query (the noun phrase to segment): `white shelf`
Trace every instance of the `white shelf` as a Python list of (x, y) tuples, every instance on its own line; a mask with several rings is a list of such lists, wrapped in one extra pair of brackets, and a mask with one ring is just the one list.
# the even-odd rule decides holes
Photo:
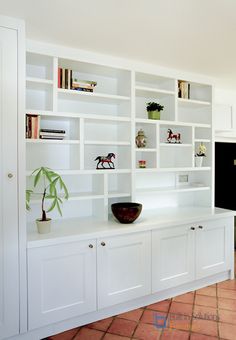
[(115, 198), (126, 197), (130, 197), (131, 195), (131, 193), (123, 192), (118, 192), (114, 191), (113, 193), (112, 191), (108, 193), (108, 198)]
[(78, 119), (82, 118), (90, 120), (106, 121), (123, 122), (130, 122), (131, 118), (130, 117), (122, 116), (111, 116), (107, 115), (89, 114), (82, 113), (64, 112), (44, 111), (41, 110), (27, 109), (26, 114), (30, 114), (43, 116), (48, 117), (52, 117), (56, 119), (65, 118), (78, 118)]
[(126, 146), (130, 146), (131, 144), (130, 142), (118, 141), (84, 141), (84, 144), (87, 145), (109, 145)]
[(211, 169), (211, 167), (177, 167), (173, 168), (147, 168), (141, 169), (137, 168), (136, 171), (137, 172), (154, 172), (158, 173), (165, 172), (184, 172), (201, 171), (210, 171)]
[(44, 84), (49, 85), (53, 85), (53, 80), (39, 78), (31, 77), (26, 77), (26, 82), (29, 83)]
[(211, 143), (211, 140), (210, 139), (206, 139), (202, 138), (204, 139), (196, 139), (193, 141), (198, 142), (207, 143)]
[(163, 147), (193, 147), (193, 145), (189, 143), (160, 143), (160, 146)]
[(139, 86), (135, 86), (136, 93), (139, 95), (144, 96), (151, 96), (152, 94), (161, 96), (172, 95), (172, 96), (175, 95), (175, 92), (173, 91), (164, 90), (160, 89), (156, 89), (151, 87)]
[(177, 193), (186, 192), (205, 191), (210, 190), (210, 188), (211, 187), (202, 185), (203, 186), (197, 185), (190, 185), (186, 186), (182, 186), (168, 187), (150, 188), (141, 189), (137, 189), (137, 194), (143, 194), (152, 193), (161, 194)]
[(87, 100), (85, 101), (92, 100), (103, 103), (110, 102), (116, 102), (129, 101), (130, 99), (130, 97), (126, 96), (115, 95), (107, 94), (92, 92), (88, 92), (72, 90), (62, 89), (58, 89), (58, 94), (61, 95), (59, 94), (69, 97), (77, 97), (81, 100)]
[[(129, 174), (131, 173), (131, 169), (112, 169), (112, 171), (100, 169), (98, 171), (97, 169), (93, 170), (81, 170), (77, 169), (71, 170), (58, 169), (54, 169), (55, 172), (61, 175), (75, 176), (80, 175), (92, 175), (117, 174)], [(26, 176), (31, 176), (33, 170), (27, 170), (26, 172)]]
[(200, 107), (205, 106), (211, 106), (211, 102), (207, 101), (203, 101), (197, 100), (188, 99), (178, 98), (178, 101), (180, 105), (189, 106), (187, 107), (192, 107), (192, 108), (200, 106)]
[[(85, 193), (70, 193), (69, 196), (68, 201), (77, 201), (84, 200), (99, 199), (103, 199), (104, 197), (104, 195), (100, 194), (84, 192)], [(37, 194), (34, 194), (31, 200), (31, 204), (37, 204), (41, 203), (41, 201), (38, 197), (37, 199)], [(48, 202), (52, 202), (52, 200), (45, 200)], [(63, 201), (66, 202), (66, 201), (67, 200)]]
[(26, 143), (29, 144), (64, 144), (62, 145), (69, 144), (80, 144), (80, 141), (78, 140), (59, 140), (43, 139), (25, 139)]
[(136, 147), (135, 151), (138, 152), (155, 152), (158, 150), (155, 148), (138, 148)]
[(187, 126), (192, 127), (207, 128), (211, 129), (211, 125), (210, 124), (196, 123), (176, 121), (160, 120), (144, 119), (140, 118), (136, 118), (135, 121), (137, 123), (150, 124), (154, 124), (172, 126)]

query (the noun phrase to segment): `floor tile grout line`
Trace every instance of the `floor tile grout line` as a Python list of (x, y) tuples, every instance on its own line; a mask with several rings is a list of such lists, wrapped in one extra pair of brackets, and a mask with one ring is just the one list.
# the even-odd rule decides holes
[(138, 327), (141, 321), (141, 319), (144, 313), (146, 308), (144, 308), (142, 313), (137, 323), (136, 327), (135, 327), (131, 337), (130, 336), (131, 340), (133, 338)]

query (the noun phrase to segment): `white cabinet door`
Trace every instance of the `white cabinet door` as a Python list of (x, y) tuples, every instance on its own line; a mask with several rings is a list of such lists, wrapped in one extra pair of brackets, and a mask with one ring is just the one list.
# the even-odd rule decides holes
[(233, 250), (232, 244), (233, 240), (230, 239), (232, 224), (231, 220), (227, 219), (217, 219), (217, 220), (205, 222), (196, 228), (196, 278), (201, 278), (219, 273), (230, 269), (231, 259), (231, 253)]
[(28, 307), (29, 329), (33, 329), (45, 325), (60, 321), (96, 310), (96, 241), (92, 240), (58, 245), (48, 247), (34, 248), (28, 250)]
[(17, 184), (17, 30), (0, 27), (0, 340), (19, 333), (19, 280), (18, 257), (18, 229)]
[(98, 286), (98, 308), (102, 308), (134, 299), (151, 293), (151, 288), (151, 232), (141, 232), (143, 233), (138, 233), (119, 236), (108, 238), (103, 238), (98, 241), (97, 258), (98, 264), (97, 268)]
[(195, 230), (192, 230), (190, 226), (177, 226), (179, 227), (169, 228), (166, 230), (158, 230), (152, 232), (152, 293), (180, 285), (193, 280), (194, 278), (194, 242)]

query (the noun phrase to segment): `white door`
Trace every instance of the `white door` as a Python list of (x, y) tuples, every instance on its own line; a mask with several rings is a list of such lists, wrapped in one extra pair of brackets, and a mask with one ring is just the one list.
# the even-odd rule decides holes
[(232, 224), (231, 220), (227, 219), (219, 219), (219, 220), (204, 222), (199, 225), (196, 229), (196, 277), (201, 278), (219, 273), (230, 269), (231, 260), (230, 257), (232, 250), (232, 245), (231, 247), (233, 241), (230, 236), (232, 234), (230, 228), (232, 228)]
[(107, 238), (98, 239), (97, 260), (98, 264), (97, 268), (98, 286), (98, 309), (117, 304), (137, 298), (151, 293), (151, 247), (151, 242), (150, 240), (151, 232), (143, 232)]
[(165, 230), (157, 230), (152, 232), (152, 293), (180, 285), (193, 280), (194, 278), (194, 245), (195, 229), (191, 229), (191, 226), (177, 226), (179, 227), (169, 228)]
[(67, 319), (96, 310), (96, 243), (93, 239), (92, 241), (84, 241), (58, 245), (47, 247), (33, 248), (28, 250), (28, 315), (29, 329), (32, 329), (49, 324)]
[(6, 338), (19, 333), (19, 282), (18, 259), (18, 210), (17, 206), (18, 202), (17, 195), (17, 31), (10, 29), (0, 27), (0, 339)]

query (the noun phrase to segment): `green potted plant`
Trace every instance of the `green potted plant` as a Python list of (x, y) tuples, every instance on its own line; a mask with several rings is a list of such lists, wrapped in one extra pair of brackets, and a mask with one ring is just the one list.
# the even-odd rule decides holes
[(148, 117), (149, 119), (153, 119), (160, 120), (160, 113), (164, 108), (165, 107), (159, 104), (160, 103), (153, 102), (150, 102), (146, 103), (146, 109), (148, 113)]
[[(30, 211), (30, 201), (33, 194), (40, 197), (41, 201), (41, 210), (42, 214), (41, 218), (37, 219), (36, 222), (39, 233), (49, 233), (51, 229), (51, 219), (47, 217), (46, 213), (50, 212), (56, 208), (61, 216), (62, 216), (61, 206), (63, 202), (63, 198), (67, 200), (69, 196), (67, 188), (65, 184), (60, 175), (55, 172), (49, 168), (45, 167), (41, 167), (36, 169), (32, 172), (31, 176), (34, 176), (33, 189), (26, 189), (26, 209)], [(45, 200), (52, 200), (51, 204), (47, 211), (45, 207)], [(39, 192), (35, 192), (35, 190), (40, 184), (43, 189)], [(60, 193), (57, 191), (60, 190)]]

